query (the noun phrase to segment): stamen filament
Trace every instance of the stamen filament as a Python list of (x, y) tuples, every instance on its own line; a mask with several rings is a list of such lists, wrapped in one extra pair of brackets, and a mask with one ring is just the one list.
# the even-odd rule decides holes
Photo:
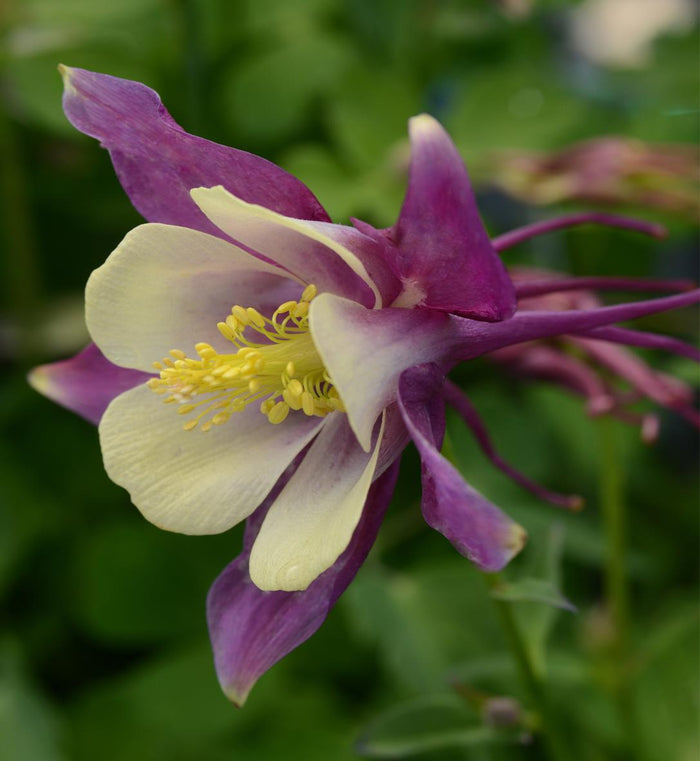
[[(233, 306), (228, 316), (216, 325), (220, 334), (237, 349), (232, 354), (220, 354), (209, 344), (201, 342), (194, 346), (199, 359), (190, 358), (181, 349), (174, 349), (160, 362), (152, 363), (161, 376), (146, 383), (156, 394), (167, 395), (163, 402), (180, 404), (177, 412), (181, 415), (197, 414), (182, 427), (187, 431), (199, 427), (203, 432), (226, 422), (234, 412), (243, 410), (251, 403), (260, 401), (260, 410), (272, 424), (281, 424), (292, 411), (302, 411), (305, 415), (322, 417), (333, 411), (344, 411), (344, 406), (316, 350), (309, 332), (308, 318), (310, 302), (318, 292), (315, 286), (307, 285), (298, 301), (283, 302), (268, 319), (253, 307)], [(258, 333), (260, 340), (256, 342), (251, 333)]]

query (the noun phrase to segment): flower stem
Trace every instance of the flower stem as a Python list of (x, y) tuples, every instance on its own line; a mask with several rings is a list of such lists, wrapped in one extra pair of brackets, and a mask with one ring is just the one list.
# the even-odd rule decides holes
[(202, 126), (207, 124), (206, 109), (206, 101), (204, 89), (205, 79), (205, 66), (201, 35), (201, 22), (196, 2), (192, 0), (175, 0), (173, 7), (176, 14), (181, 38), (182, 50), (182, 64), (184, 99), (186, 105), (188, 127), (194, 132), (201, 132)]
[(606, 597), (612, 621), (614, 625), (618, 649), (626, 643), (628, 634), (628, 610), (629, 602), (625, 570), (626, 540), (626, 518), (623, 500), (623, 486), (616, 439), (614, 421), (604, 417), (599, 420), (601, 454), (600, 471), (600, 498), (607, 543), (607, 552), (605, 574), (605, 585)]
[[(533, 708), (538, 714), (543, 742), (549, 759), (553, 761), (568, 761), (571, 757), (568, 747), (559, 734), (544, 685), (532, 661), (530, 652), (526, 644), (514, 613), (512, 603), (491, 596), (499, 615), (502, 629), (514, 659), (524, 688)], [(502, 582), (499, 574), (483, 574), (490, 591), (495, 591)]]
[(613, 635), (609, 650), (609, 667), (613, 678), (614, 690), (620, 716), (631, 741), (634, 737), (631, 704), (631, 694), (627, 671), (629, 660), (629, 597), (625, 566), (627, 539), (627, 520), (624, 501), (623, 477), (620, 464), (615, 421), (604, 417), (598, 421), (600, 448), (600, 502), (606, 538), (605, 591), (606, 606), (612, 627)]

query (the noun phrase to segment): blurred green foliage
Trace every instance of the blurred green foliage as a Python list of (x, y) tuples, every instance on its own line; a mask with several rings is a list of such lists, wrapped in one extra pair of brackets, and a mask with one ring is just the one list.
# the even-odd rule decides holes
[[(543, 215), (488, 189), (489, 155), (507, 149), (556, 149), (583, 138), (613, 133), (666, 142), (695, 140), (698, 129), (697, 28), (658, 37), (648, 66), (629, 70), (598, 68), (570, 46), (567, 28), (575, 2), (534, 0), (529, 4), (474, 0), (123, 0), (119, 3), (61, 0), (7, 0), (0, 8), (0, 160), (2, 273), (0, 439), (0, 761), (174, 761), (380, 757), (489, 760), (543, 758), (541, 745), (529, 741), (527, 704), (486, 586), (473, 568), (421, 522), (417, 456), (406, 454), (399, 488), (375, 552), (321, 631), (264, 677), (241, 712), (231, 708), (217, 688), (206, 636), (203, 604), (210, 581), (239, 550), (240, 531), (199, 539), (163, 533), (146, 523), (103, 473), (95, 429), (30, 391), (23, 377), (30, 364), (70, 355), (87, 340), (80, 309), (84, 280), (139, 218), (118, 185), (104, 151), (69, 126), (61, 111), (58, 62), (141, 80), (159, 91), (173, 116), (188, 130), (274, 159), (307, 182), (338, 222), (355, 215), (382, 226), (393, 223), (406, 184), (406, 118), (427, 109), (443, 120), (479, 180), (486, 223), (495, 234)], [(512, 603), (545, 678), (573, 761), (693, 761), (698, 753), (696, 440), (686, 424), (664, 414), (662, 438), (652, 450), (642, 446), (634, 429), (615, 426), (630, 522), (629, 572), (633, 624), (623, 672), (629, 698), (623, 716), (618, 710), (620, 666), (610, 652), (610, 621), (603, 599), (604, 538), (598, 502), (600, 430), (565, 393), (515, 382), (484, 362), (476, 362), (457, 373), (489, 425), (500, 452), (535, 479), (560, 490), (583, 493), (589, 506), (583, 514), (561, 515), (520, 490), (487, 464), (460, 420), (449, 419), (447, 448), (467, 479), (529, 529), (530, 546), (506, 573), (500, 594)], [(541, 239), (507, 254), (508, 261), (578, 272), (693, 276), (694, 232), (685, 220), (636, 209), (671, 226), (672, 236), (662, 244), (614, 231), (580, 230)], [(484, 722), (484, 696), (511, 696), (525, 705), (518, 731), (495, 729)], [(653, 324), (674, 334), (692, 334), (692, 317), (670, 313)], [(689, 364), (653, 357), (672, 371), (697, 379)], [(554, 522), (564, 538), (561, 553), (552, 547)]]

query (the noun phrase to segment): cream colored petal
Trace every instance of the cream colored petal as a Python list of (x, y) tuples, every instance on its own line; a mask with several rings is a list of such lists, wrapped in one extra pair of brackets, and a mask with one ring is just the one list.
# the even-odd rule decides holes
[[(195, 343), (204, 341), (223, 351), (230, 347), (217, 330), (216, 323), (225, 319), (234, 304), (259, 307), (269, 295), (273, 309), (288, 297), (290, 274), (260, 260), (228, 242), (195, 230), (162, 224), (144, 224), (131, 231), (102, 266), (92, 273), (86, 288), (86, 320), (92, 338), (109, 360), (118, 365), (152, 372), (152, 362), (160, 360), (174, 347), (192, 355)], [(281, 301), (275, 301), (277, 292)]]
[(302, 220), (284, 216), (264, 207), (248, 203), (231, 194), (222, 186), (208, 188), (196, 188), (191, 191), (192, 198), (206, 216), (224, 232), (240, 244), (250, 247), (309, 283), (315, 284), (320, 292), (334, 293), (369, 306), (381, 306), (380, 293), (361, 260), (350, 250), (325, 232), (321, 226)]
[(425, 362), (438, 361), (448, 355), (455, 339), (450, 316), (431, 310), (392, 308), (372, 310), (330, 294), (319, 294), (310, 305), (310, 331), (319, 354), (344, 404), (350, 423), (362, 447), (369, 452), (373, 427), (380, 412), (396, 399), (399, 375), (406, 369)]
[(296, 472), (269, 510), (251, 551), (250, 574), (252, 581), (262, 590), (302, 591), (334, 563), (347, 547), (360, 518), (375, 471), (383, 433), (383, 421), (371, 452), (367, 453), (360, 447), (343, 413), (334, 413), (326, 419), (326, 423)]
[(108, 407), (99, 426), (100, 440), (105, 467), (109, 478), (129, 491), (132, 501), (149, 521), (164, 529), (189, 534), (210, 534), (224, 531), (250, 515), (265, 497), (291, 461), (315, 435), (323, 421), (300, 414), (292, 414), (281, 425), (273, 425), (252, 405), (206, 433), (198, 429), (186, 432), (182, 427), (187, 418), (177, 414), (177, 405), (163, 403), (162, 399), (143, 384), (120, 395)]

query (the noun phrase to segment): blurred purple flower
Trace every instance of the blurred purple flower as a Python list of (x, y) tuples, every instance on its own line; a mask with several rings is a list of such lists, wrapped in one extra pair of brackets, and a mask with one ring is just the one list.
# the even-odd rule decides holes
[(495, 182), (508, 193), (529, 203), (544, 204), (575, 202), (639, 206), (645, 208), (656, 208), (698, 219), (698, 199), (700, 172), (700, 153), (696, 145), (647, 143), (618, 136), (605, 136), (577, 143), (551, 153), (508, 152), (496, 157), (492, 171)]
[[(445, 131), (427, 114), (410, 120), (412, 152), (408, 190), (396, 225), (384, 231), (355, 220), (353, 228), (334, 224), (305, 185), (263, 159), (189, 135), (172, 120), (153, 91), (140, 84), (76, 69), (64, 69), (64, 108), (72, 124), (107, 147), (126, 193), (149, 223), (134, 229), (91, 277), (86, 292), (87, 325), (96, 344), (73, 359), (37, 368), (30, 377), (35, 388), (98, 424), (107, 474), (129, 490), (136, 506), (158, 526), (187, 533), (218, 533), (247, 517), (244, 551), (218, 577), (208, 597), (208, 618), (218, 675), (226, 695), (240, 705), (259, 676), (317, 630), (368, 554), (391, 496), (401, 451), (412, 438), (421, 455), (425, 520), (479, 567), (494, 572), (522, 547), (525, 532), (469, 485), (439, 452), (444, 434), (444, 397), (461, 412), (494, 462), (529, 489), (561, 505), (575, 507), (578, 499), (546, 491), (499, 460), (470, 401), (444, 377), (456, 364), (515, 344), (565, 334), (596, 338), (613, 323), (697, 303), (700, 291), (615, 306), (563, 311), (516, 311), (516, 293), (496, 251), (552, 228), (601, 219), (580, 216), (529, 227), (490, 241), (479, 217), (465, 167)], [(604, 222), (656, 235), (659, 228), (622, 218), (604, 218)], [(635, 332), (633, 345), (656, 342), (673, 351), (679, 342)], [(171, 346), (193, 348), (197, 358)]]
[[(696, 425), (700, 425), (700, 418), (693, 405), (694, 391), (689, 385), (672, 376), (655, 370), (639, 357), (614, 342), (634, 344), (635, 333), (618, 328), (608, 328), (595, 333), (599, 338), (579, 335), (559, 336), (547, 341), (527, 342), (503, 348), (491, 353), (490, 359), (509, 368), (520, 377), (548, 381), (584, 398), (588, 415), (611, 414), (628, 423), (639, 425), (642, 438), (646, 443), (652, 443), (658, 435), (659, 421), (655, 413), (637, 413), (633, 408), (643, 397), (674, 411)], [(601, 306), (600, 300), (581, 278), (568, 278), (553, 272), (526, 268), (510, 268), (510, 274), (518, 294), (518, 311), (593, 309)], [(698, 356), (695, 349), (670, 338), (657, 336), (661, 347), (692, 359)], [(677, 290), (687, 289), (693, 286), (685, 281), (640, 281), (636, 284), (641, 288)], [(626, 280), (617, 284), (614, 278), (599, 279), (593, 278), (588, 281), (592, 287), (614, 288), (631, 286)], [(639, 334), (645, 336), (646, 346), (653, 348), (652, 335)], [(549, 291), (552, 287), (561, 289), (554, 292)]]

